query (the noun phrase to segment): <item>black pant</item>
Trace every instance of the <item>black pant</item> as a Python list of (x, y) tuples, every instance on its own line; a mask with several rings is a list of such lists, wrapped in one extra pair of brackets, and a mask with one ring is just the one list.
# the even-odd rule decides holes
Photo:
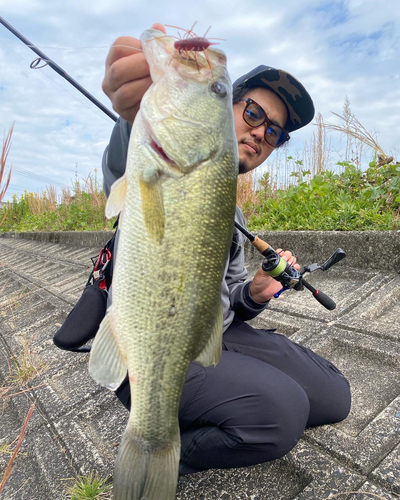
[[(181, 454), (180, 475), (212, 468), (243, 467), (280, 458), (290, 451), (302, 436), (305, 427), (321, 425), (340, 421), (348, 416), (351, 402), (349, 383), (335, 366), (312, 351), (291, 341), (284, 336), (269, 330), (256, 330), (246, 323), (236, 319), (224, 334), (221, 360), (216, 367), (204, 367), (196, 362), (191, 363), (181, 399), (179, 415), (181, 434)], [(130, 409), (130, 390), (127, 378), (116, 392), (123, 405)]]

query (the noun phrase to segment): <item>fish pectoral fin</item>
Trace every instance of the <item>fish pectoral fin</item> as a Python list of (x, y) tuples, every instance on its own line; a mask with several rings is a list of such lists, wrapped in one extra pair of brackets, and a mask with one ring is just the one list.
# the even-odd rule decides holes
[(219, 361), (221, 356), (222, 348), (223, 326), (223, 307), (221, 302), (215, 320), (212, 333), (204, 349), (196, 359), (196, 361), (200, 363), (204, 366), (216, 365)]
[(119, 178), (112, 184), (109, 196), (107, 200), (105, 212), (106, 217), (109, 219), (118, 215), (122, 211), (126, 197), (127, 182), (126, 177), (126, 173), (123, 176)]
[(120, 386), (126, 375), (127, 371), (127, 365), (126, 358), (121, 350), (119, 341), (116, 333), (112, 329), (112, 305), (108, 310), (106, 315), (100, 325), (98, 333), (96, 335), (91, 351), (89, 363), (89, 373), (96, 382), (105, 387), (111, 390), (115, 390)]
[(157, 172), (148, 179), (147, 179), (142, 176), (139, 181), (141, 194), (142, 209), (145, 227), (150, 239), (155, 243), (159, 245), (162, 241), (164, 236), (165, 220), (164, 204), (163, 199), (162, 187), (159, 173)]

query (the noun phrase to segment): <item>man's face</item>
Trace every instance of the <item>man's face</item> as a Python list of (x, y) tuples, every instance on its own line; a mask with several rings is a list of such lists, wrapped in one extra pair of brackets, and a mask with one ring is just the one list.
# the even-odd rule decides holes
[[(239, 173), (243, 173), (251, 171), (263, 163), (273, 151), (275, 149), (266, 142), (264, 136), (266, 125), (265, 123), (255, 128), (250, 127), (243, 119), (243, 114), (246, 104), (243, 100), (238, 103), (233, 105), (234, 119), (239, 151)], [(282, 127), (286, 124), (287, 118), (287, 111), (285, 105), (277, 95), (272, 91), (262, 88), (256, 88), (251, 90), (245, 96), (253, 99), (263, 108), (269, 119), (276, 123)]]

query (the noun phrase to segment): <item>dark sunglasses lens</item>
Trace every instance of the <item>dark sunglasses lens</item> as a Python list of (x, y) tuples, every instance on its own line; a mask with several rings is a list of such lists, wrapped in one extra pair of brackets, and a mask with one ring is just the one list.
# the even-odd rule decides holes
[(281, 145), (284, 141), (285, 143), (286, 135), (284, 131), (281, 127), (273, 124), (270, 124), (270, 125), (266, 127), (265, 134), (265, 140), (271, 145), (275, 147)]
[(244, 118), (248, 125), (255, 127), (260, 125), (264, 121), (265, 117), (265, 114), (263, 110), (257, 104), (251, 103), (246, 106), (244, 114)]

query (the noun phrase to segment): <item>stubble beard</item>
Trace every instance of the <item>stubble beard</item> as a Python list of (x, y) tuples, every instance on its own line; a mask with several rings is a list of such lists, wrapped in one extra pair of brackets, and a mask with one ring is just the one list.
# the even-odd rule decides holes
[(248, 165), (246, 161), (239, 161), (239, 175), (242, 174), (246, 173), (248, 170)]

